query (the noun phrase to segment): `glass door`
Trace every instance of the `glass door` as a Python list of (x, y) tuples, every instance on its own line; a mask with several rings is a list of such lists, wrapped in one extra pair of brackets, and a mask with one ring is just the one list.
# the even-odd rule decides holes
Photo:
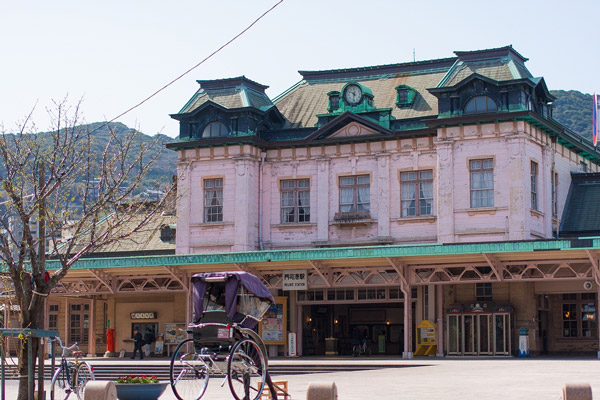
[(477, 315), (478, 322), (479, 338), (479, 354), (488, 355), (493, 353), (490, 350), (490, 336), (491, 338), (490, 323), (491, 315), (487, 314), (482, 315)]
[(458, 315), (448, 315), (447, 323), (448, 329), (448, 341), (447, 346), (448, 350), (448, 354), (462, 354), (462, 347), (460, 344), (461, 337), (460, 332), (460, 327), (462, 323), (462, 316)]
[(499, 355), (509, 355), (511, 350), (511, 343), (510, 336), (511, 331), (510, 324), (510, 314), (494, 314), (494, 354)]
[(475, 315), (463, 315), (464, 330), (463, 328), (464, 336), (464, 354), (468, 354), (472, 355), (477, 354), (476, 344), (477, 338), (475, 327)]

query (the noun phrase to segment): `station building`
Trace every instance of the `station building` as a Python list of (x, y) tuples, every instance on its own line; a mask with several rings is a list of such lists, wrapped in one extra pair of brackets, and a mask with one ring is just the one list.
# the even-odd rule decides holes
[[(175, 233), (175, 254), (82, 259), (67, 275), (63, 291), (52, 296), (96, 304), (90, 312), (97, 325), (90, 335), (92, 353), (102, 352), (102, 330), (108, 320), (114, 321), (118, 347), (126, 347), (135, 316), (146, 315), (159, 331), (191, 320), (189, 276), (197, 272), (235, 269), (255, 273), (269, 286), (281, 304), (261, 328), (273, 355), (289, 353), (288, 331), (296, 335), (295, 351), (300, 355), (351, 354), (352, 343), (360, 337), (368, 337), (372, 353), (408, 357), (423, 353), (441, 356), (515, 356), (525, 340), (530, 353), (598, 354), (600, 340), (597, 309), (600, 275), (600, 225), (590, 204), (598, 189), (600, 156), (592, 144), (552, 119), (552, 97), (543, 78), (533, 76), (525, 66), (527, 59), (510, 46), (494, 49), (455, 52), (453, 57), (427, 61), (322, 71), (300, 71), (301, 80), (276, 98), (267, 97), (266, 86), (243, 77), (198, 82), (197, 91), (178, 113), (171, 116), (180, 122), (180, 137), (166, 147), (178, 152), (178, 195), (176, 224), (162, 225)], [(67, 307), (63, 328), (72, 333), (75, 312)], [(423, 341), (436, 347), (418, 347)]]

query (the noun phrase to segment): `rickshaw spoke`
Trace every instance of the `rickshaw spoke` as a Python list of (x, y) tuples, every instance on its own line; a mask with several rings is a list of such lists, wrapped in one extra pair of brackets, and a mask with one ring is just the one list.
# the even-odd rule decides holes
[(209, 371), (205, 364), (198, 356), (195, 352), (193, 339), (188, 339), (180, 343), (175, 351), (171, 360), (170, 369), (170, 377), (171, 387), (176, 397), (180, 400), (196, 400), (202, 397), (206, 389), (209, 378)]
[(228, 378), (231, 391), (234, 397), (238, 400), (244, 400), (247, 398), (254, 400), (258, 399), (262, 393), (266, 376), (266, 371), (263, 367), (265, 364), (264, 356), (257, 343), (247, 337), (237, 342), (232, 351), (228, 361)]

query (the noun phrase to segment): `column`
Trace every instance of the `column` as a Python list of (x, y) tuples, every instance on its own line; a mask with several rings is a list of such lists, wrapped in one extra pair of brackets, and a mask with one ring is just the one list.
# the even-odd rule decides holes
[(436, 204), (437, 230), (438, 242), (443, 243), (452, 243), (455, 241), (454, 232), (454, 210), (453, 197), (454, 189), (453, 146), (454, 142), (451, 140), (440, 140), (436, 142), (437, 151), (436, 192), (435, 196)]
[(436, 357), (444, 357), (444, 336), (443, 313), (444, 304), (443, 293), (443, 285), (437, 285), (436, 287), (435, 296), (437, 309), (436, 312), (436, 317), (437, 321), (436, 323), (437, 339), (436, 337), (437, 345), (437, 350)]
[(186, 298), (186, 308), (185, 319), (186, 327), (190, 324), (191, 320), (191, 305), (193, 296), (192, 293), (192, 285), (190, 281), (189, 277), (187, 277), (188, 286)]
[(302, 305), (297, 305), (297, 352), (298, 356), (302, 356), (303, 354), (303, 333), (304, 319), (302, 309)]
[(96, 316), (96, 301), (93, 297), (90, 302), (90, 314), (89, 318), (88, 337), (88, 344), (89, 342), (88, 351), (88, 355), (92, 356), (92, 357), (96, 355), (96, 349), (95, 330), (96, 326), (95, 322)]
[(320, 242), (327, 242), (329, 237), (329, 220), (330, 186), (330, 158), (319, 158), (317, 162), (318, 169), (317, 174), (317, 185), (316, 189), (317, 197), (316, 211), (317, 217), (317, 240)]
[(403, 291), (404, 295), (404, 346), (403, 359), (413, 359), (412, 344), (412, 323), (413, 325), (412, 316), (412, 302), (411, 289), (409, 286), (407, 292)]
[(70, 325), (69, 320), (70, 322), (69, 302), (69, 298), (65, 296), (65, 312), (64, 333), (64, 337), (62, 338), (63, 344), (67, 345), (69, 338), (69, 331)]
[(375, 199), (377, 202), (377, 214), (378, 238), (382, 239), (386, 239), (390, 237), (390, 166), (390, 155), (386, 153), (380, 153), (376, 155), (377, 163), (377, 198)]

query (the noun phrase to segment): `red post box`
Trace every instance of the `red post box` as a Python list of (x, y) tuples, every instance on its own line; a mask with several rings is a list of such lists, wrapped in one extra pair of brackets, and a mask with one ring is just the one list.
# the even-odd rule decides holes
[(106, 339), (107, 351), (110, 352), (115, 352), (114, 330), (113, 328), (109, 328), (106, 332)]

